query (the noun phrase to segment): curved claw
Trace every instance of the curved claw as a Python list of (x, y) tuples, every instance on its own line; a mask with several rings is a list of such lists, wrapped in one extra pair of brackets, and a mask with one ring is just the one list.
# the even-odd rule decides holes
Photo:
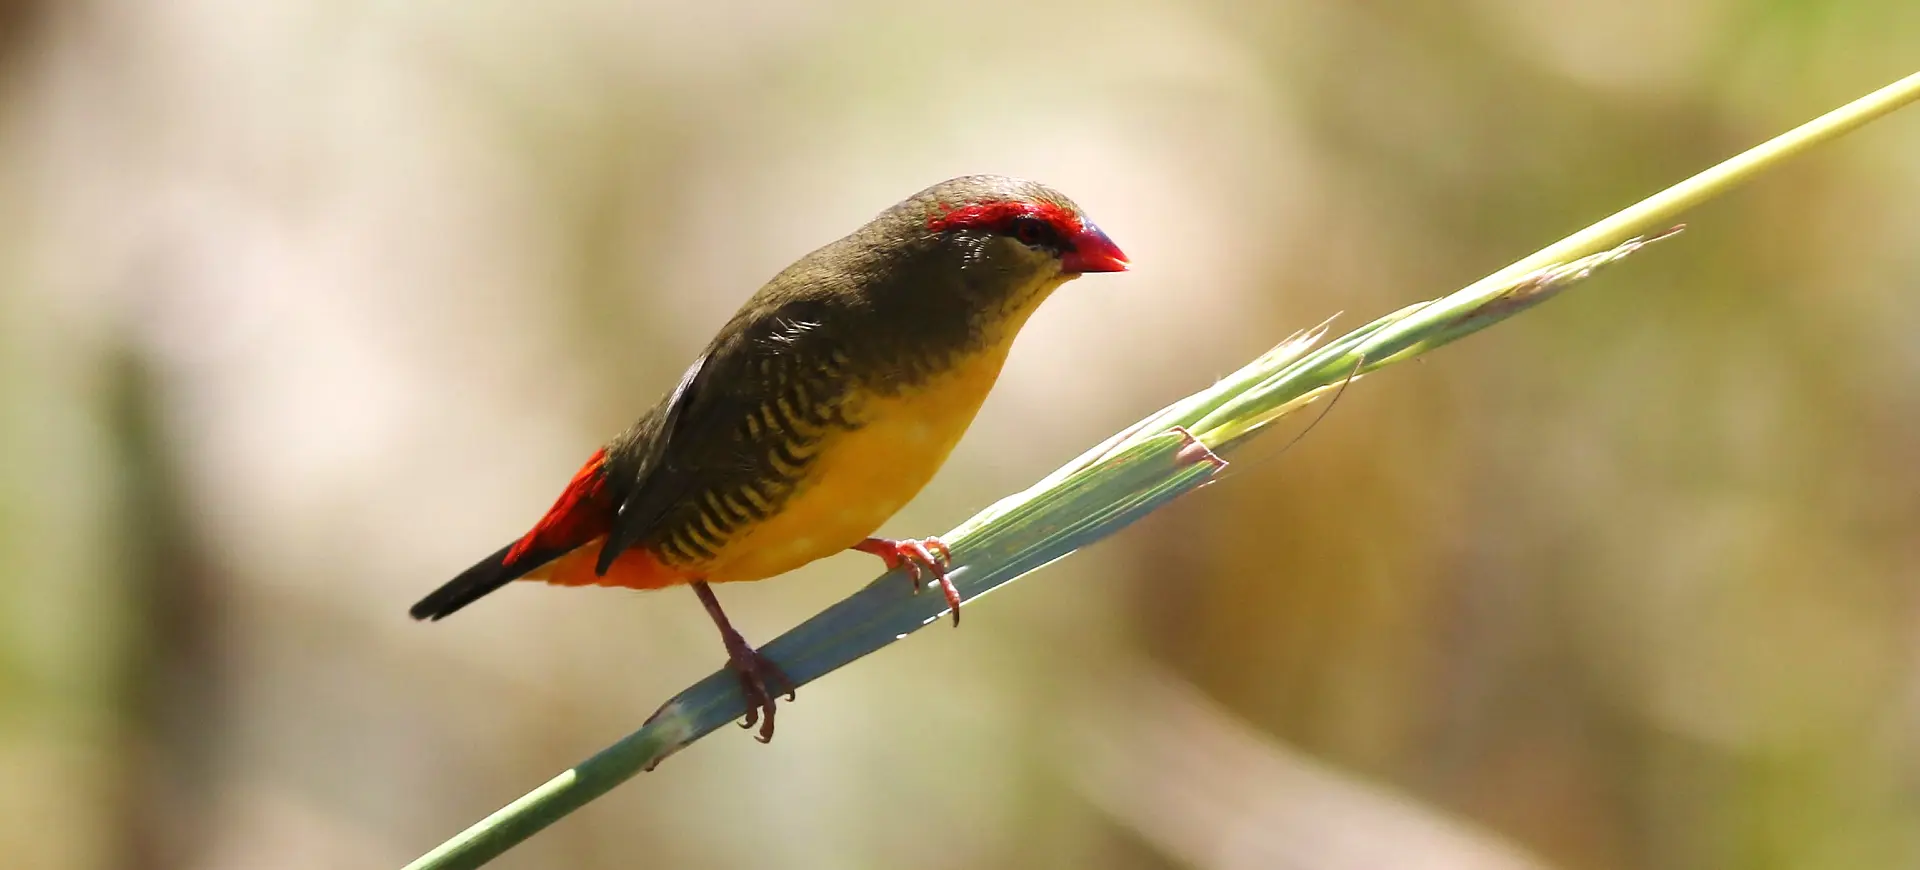
[(904, 567), (916, 593), (927, 584), (926, 578), (929, 573), (933, 582), (939, 585), (951, 610), (954, 626), (959, 626), (961, 599), (946, 570), (951, 561), (951, 551), (944, 542), (936, 538), (895, 540), (882, 538), (869, 538), (854, 546), (853, 549), (879, 556), (890, 570)]
[(768, 743), (773, 737), (777, 705), (775, 699), (779, 693), (771, 690), (775, 686), (786, 687), (785, 699), (791, 701), (797, 697), (797, 691), (792, 682), (774, 662), (756, 651), (736, 635), (728, 643), (730, 658), (727, 666), (735, 672), (748, 703), (748, 710), (740, 724), (743, 729), (752, 729), (757, 723), (761, 726), (756, 738), (759, 742)]
[(774, 662), (758, 652), (732, 626), (726, 618), (710, 588), (704, 581), (693, 581), (691, 585), (720, 630), (728, 655), (727, 667), (735, 673), (747, 703), (747, 709), (740, 726), (748, 730), (760, 724), (756, 739), (763, 743), (770, 742), (774, 732), (776, 709), (776, 692), (770, 691), (770, 686), (784, 686), (787, 701), (797, 698), (797, 686)]

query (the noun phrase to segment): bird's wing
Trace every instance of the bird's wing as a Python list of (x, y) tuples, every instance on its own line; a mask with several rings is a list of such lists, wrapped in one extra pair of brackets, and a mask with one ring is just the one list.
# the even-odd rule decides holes
[[(674, 518), (677, 509), (710, 490), (719, 491), (767, 473), (773, 456), (799, 436), (787, 415), (799, 412), (825, 423), (851, 384), (837, 332), (822, 327), (835, 318), (820, 301), (796, 299), (752, 317), (692, 364), (641, 437), (637, 461), (626, 474), (628, 482), (596, 562), (596, 571), (603, 576), (622, 553)], [(768, 423), (750, 427), (748, 417)]]
[(672, 502), (671, 494), (675, 487), (661, 485), (676, 474), (660, 474), (676, 435), (684, 439), (685, 421), (691, 417), (686, 411), (700, 396), (701, 376), (712, 353), (699, 356), (689, 367), (663, 405), (664, 409), (653, 431), (642, 439), (637, 463), (631, 472), (634, 483), (616, 508), (612, 524), (596, 562), (596, 573), (604, 576), (621, 553), (638, 541), (659, 519)]

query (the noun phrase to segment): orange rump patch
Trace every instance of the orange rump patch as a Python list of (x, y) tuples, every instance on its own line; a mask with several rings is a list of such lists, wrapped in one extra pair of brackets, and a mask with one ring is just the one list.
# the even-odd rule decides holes
[(658, 589), (686, 583), (696, 578), (662, 564), (650, 551), (633, 547), (617, 558), (603, 577), (595, 573), (595, 565), (605, 536), (593, 539), (525, 576), (526, 580), (536, 580), (563, 586), (607, 586), (643, 590)]

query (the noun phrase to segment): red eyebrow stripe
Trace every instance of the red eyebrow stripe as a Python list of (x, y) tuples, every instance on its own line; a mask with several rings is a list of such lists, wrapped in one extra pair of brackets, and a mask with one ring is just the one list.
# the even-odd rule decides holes
[(943, 214), (930, 217), (927, 223), (928, 229), (938, 232), (954, 229), (978, 228), (997, 231), (1006, 228), (1016, 217), (1037, 217), (1068, 233), (1079, 232), (1082, 228), (1082, 222), (1072, 210), (1052, 203), (1038, 203), (1014, 201), (996, 201), (951, 208)]

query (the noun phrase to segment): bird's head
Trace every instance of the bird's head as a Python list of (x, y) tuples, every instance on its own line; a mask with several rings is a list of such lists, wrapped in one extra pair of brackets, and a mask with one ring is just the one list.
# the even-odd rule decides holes
[(978, 175), (951, 179), (924, 190), (907, 201), (906, 219), (917, 219), (936, 247), (959, 253), (968, 268), (987, 268), (994, 271), (1070, 278), (1084, 273), (1125, 271), (1129, 264), (1124, 252), (1077, 206), (1063, 194), (1035, 182), (1000, 176)]
[(1017, 328), (1056, 287), (1085, 273), (1126, 271), (1128, 258), (1069, 198), (1039, 183), (1004, 176), (972, 175), (941, 181), (895, 204), (857, 230), (802, 257), (768, 283), (758, 307), (825, 290), (926, 328), (966, 330), (976, 340)]
[(927, 188), (889, 208), (866, 226), (821, 252), (847, 274), (861, 276), (850, 282), (880, 305), (899, 306), (916, 318), (943, 319), (950, 313), (965, 313), (974, 325), (994, 321), (1016, 327), (1054, 288), (1085, 273), (1126, 271), (1128, 258), (1069, 198), (1041, 184), (1005, 176), (976, 175), (950, 179)]

